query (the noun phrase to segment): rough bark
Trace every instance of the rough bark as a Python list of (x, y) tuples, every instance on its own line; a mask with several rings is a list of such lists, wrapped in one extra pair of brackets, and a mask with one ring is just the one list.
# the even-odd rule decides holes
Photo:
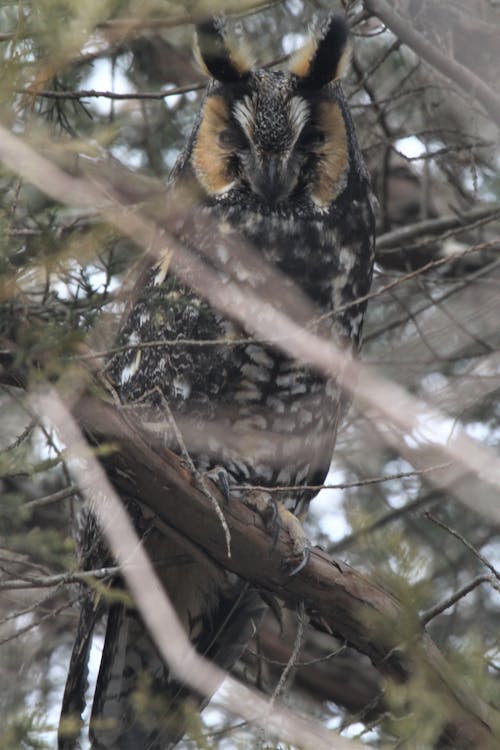
[(378, 671), (395, 684), (404, 685), (414, 674), (422, 687), (435, 701), (444, 723), (439, 745), (457, 748), (496, 748), (500, 741), (500, 718), (465, 687), (457, 685), (443, 656), (421, 625), (416, 612), (404, 607), (394, 596), (343, 562), (332, 558), (320, 549), (313, 549), (309, 564), (296, 576), (288, 577), (281, 571), (290, 543), (287, 533), (282, 531), (275, 548), (261, 518), (241, 502), (221, 503), (231, 534), (231, 558), (227, 556), (226, 540), (209, 498), (197, 489), (179, 457), (164, 449), (155, 450), (140, 432), (126, 421), (114, 406), (86, 396), (74, 406), (73, 413), (86, 433), (97, 443), (106, 441), (120, 447), (105, 459), (107, 471), (119, 491), (133, 494), (146, 504), (166, 523), (210, 554), (221, 565), (293, 606), (303, 601), (314, 626), (335, 635), (369, 657)]

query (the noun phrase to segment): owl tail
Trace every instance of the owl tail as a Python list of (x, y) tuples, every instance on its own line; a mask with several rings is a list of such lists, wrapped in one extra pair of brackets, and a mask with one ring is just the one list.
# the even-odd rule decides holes
[(80, 747), (79, 736), (83, 725), (82, 714), (86, 706), (85, 697), (88, 686), (88, 665), (94, 627), (99, 616), (99, 599), (86, 591), (82, 599), (78, 627), (72, 651), (68, 673), (63, 698), (58, 733), (58, 750), (76, 750)]
[[(187, 733), (194, 735), (202, 730), (197, 714), (206, 702), (205, 697), (195, 695), (170, 674), (149, 635), (138, 612), (125, 596), (115, 597), (109, 608), (104, 645), (94, 698), (89, 732), (92, 750), (165, 750), (172, 747)], [(143, 516), (135, 519), (140, 529), (143, 544), (189, 638), (198, 651), (227, 671), (235, 665), (253, 634), (266, 608), (258, 593), (243, 582), (216, 565), (202, 551), (176, 536), (156, 518), (148, 519)], [(77, 637), (73, 651), (63, 706), (58, 750), (78, 750), (87, 683), (88, 660), (94, 625), (102, 613), (102, 604), (92, 606), (92, 597), (86, 597), (83, 601)]]
[(161, 750), (171, 745), (181, 730), (176, 731), (172, 719), (176, 692), (174, 684), (170, 684), (168, 669), (163, 663), (137, 612), (121, 604), (113, 604), (109, 612), (103, 651), (93, 704), (90, 730), (91, 746), (93, 750)]
[[(204, 697), (194, 694), (172, 677), (147, 632), (138, 613), (122, 604), (114, 604), (110, 610), (103, 653), (93, 706), (90, 733), (92, 750), (166, 750), (173, 747), (187, 733), (194, 737), (202, 731), (198, 714), (207, 702)], [(199, 629), (196, 639), (196, 648), (225, 670), (233, 668), (243, 652), (266, 608), (258, 593), (241, 582), (236, 582), (219, 599), (215, 608), (203, 618), (203, 627)]]

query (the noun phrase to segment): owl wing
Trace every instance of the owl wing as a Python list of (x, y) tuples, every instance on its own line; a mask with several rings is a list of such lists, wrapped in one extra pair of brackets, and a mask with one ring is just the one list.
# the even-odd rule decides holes
[[(208, 444), (191, 450), (198, 470), (212, 469), (216, 456), (234, 483), (300, 485), (291, 506), (311, 496), (299, 489), (307, 481), (323, 481), (329, 465), (341, 409), (341, 392), (335, 380), (326, 388), (324, 378), (299, 366), (278, 350), (254, 341), (234, 344), (233, 339), (250, 336), (243, 326), (225, 317), (168, 271), (169, 253), (150, 268), (122, 328), (120, 345), (124, 347), (107, 368), (120, 398), (151, 429), (160, 431), (166, 444), (181, 452), (176, 430), (204, 425)], [(215, 244), (220, 256), (208, 260), (223, 281), (227, 270), (224, 249), (203, 226), (206, 215), (227, 234), (227, 227), (262, 251), (265, 263), (294, 278), (323, 310), (333, 310), (367, 291), (371, 273), (370, 219), (365, 185), (351, 124), (338, 88), (332, 85), (330, 115), (342, 119), (343, 148), (351, 153), (353, 178), (324, 176), (313, 188), (325, 217), (311, 222), (290, 215), (248, 212), (232, 186), (228, 163), (204, 159), (203, 148), (220, 153), (221, 141), (206, 141), (220, 112), (210, 103), (208, 120), (205, 106), (175, 173), (177, 180), (197, 177), (206, 192), (214, 191), (199, 213), (196, 208), (192, 222), (200, 221), (201, 231), (186, 243), (196, 252)], [(110, 605), (90, 729), (93, 749), (163, 750), (177, 742), (189, 722), (185, 689), (171, 678), (144, 626), (139, 614), (120, 598)], [(123, 496), (138, 533), (189, 636), (198, 649), (228, 669), (235, 663), (265, 608), (257, 593), (212, 562), (203, 552), (180, 539), (144, 506), (132, 492)], [(336, 73), (347, 36), (344, 24), (332, 20), (321, 41), (293, 64), (301, 86), (323, 87)], [(229, 87), (244, 83), (249, 75), (244, 63), (227, 50), (220, 24), (214, 20), (201, 27), (201, 39), (209, 37), (203, 56), (209, 72)], [(364, 306), (353, 306), (350, 313), (332, 316), (330, 330), (357, 346)], [(80, 630), (81, 642), (73, 660), (80, 665), (87, 654), (92, 621), (84, 605), (85, 619)], [(77, 695), (85, 680), (68, 680), (75, 690), (64, 703), (79, 712), (82, 704)], [(346, 169), (347, 157), (339, 162), (326, 153), (326, 165)], [(334, 199), (347, 186), (351, 190), (347, 199)], [(71, 748), (61, 734), (60, 748)], [(251, 110), (239, 113), (246, 124)], [(254, 178), (259, 191), (267, 188)], [(107, 468), (113, 480), (112, 459)], [(265, 79), (257, 72), (254, 83)], [(114, 584), (117, 594), (122, 582)]]
[[(173, 678), (151, 639), (137, 610), (121, 602), (110, 605), (103, 651), (92, 710), (90, 735), (93, 749), (125, 748), (161, 750), (174, 746), (184, 734), (187, 726), (196, 727), (196, 716), (205, 699), (187, 691), (182, 684)], [(198, 651), (224, 668), (232, 667), (244, 649), (264, 611), (264, 605), (257, 592), (216, 566), (206, 555), (176, 538), (174, 533), (152, 518), (143, 537), (143, 543), (191, 641)], [(135, 505), (135, 527), (144, 528), (143, 509)]]

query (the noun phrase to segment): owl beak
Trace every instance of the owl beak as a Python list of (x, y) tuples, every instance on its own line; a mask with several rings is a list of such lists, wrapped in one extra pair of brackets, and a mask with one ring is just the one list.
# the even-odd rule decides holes
[(257, 193), (267, 202), (271, 205), (275, 205), (281, 202), (287, 198), (290, 192), (290, 183), (288, 166), (288, 162), (277, 156), (266, 154), (261, 162), (261, 166), (254, 178), (253, 186)]

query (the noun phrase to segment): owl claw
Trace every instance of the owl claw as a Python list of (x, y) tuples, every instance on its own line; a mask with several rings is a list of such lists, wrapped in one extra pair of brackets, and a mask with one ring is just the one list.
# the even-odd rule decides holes
[(282, 566), (283, 573), (289, 577), (296, 575), (308, 564), (311, 553), (311, 545), (298, 518), (292, 513), (285, 508), (283, 504), (274, 502), (275, 508), (275, 514), (272, 521), (273, 539), (273, 550), (276, 545), (281, 529), (285, 529), (292, 540), (292, 551), (291, 555), (283, 559)]
[(277, 544), (279, 538), (279, 534), (281, 529), (281, 523), (278, 503), (275, 499), (271, 497), (269, 502), (271, 509), (271, 516), (267, 522), (267, 525), (270, 531), (272, 531), (272, 550), (274, 550)]
[(272, 534), (272, 541), (271, 552), (275, 549), (281, 531), (285, 529), (292, 541), (292, 554), (282, 560), (282, 570), (289, 577), (296, 575), (306, 566), (309, 561), (311, 553), (311, 545), (298, 518), (285, 508), (283, 504), (276, 501), (269, 493), (259, 492), (249, 492), (244, 501), (263, 518), (267, 528)]
[(230, 488), (227, 473), (221, 466), (217, 466), (204, 474), (204, 476), (212, 481), (220, 491), (222, 493), (225, 503), (229, 505), (230, 499)]
[(289, 558), (283, 561), (283, 572), (289, 577), (295, 576), (297, 574), (306, 567), (310, 559), (311, 555), (311, 547), (307, 541), (307, 544), (304, 548), (302, 552), (302, 556), (299, 562), (293, 567), (293, 558)]
[(226, 504), (229, 504), (230, 498), (230, 494), (229, 483), (226, 471), (221, 468), (217, 473), (219, 487), (224, 497)]

